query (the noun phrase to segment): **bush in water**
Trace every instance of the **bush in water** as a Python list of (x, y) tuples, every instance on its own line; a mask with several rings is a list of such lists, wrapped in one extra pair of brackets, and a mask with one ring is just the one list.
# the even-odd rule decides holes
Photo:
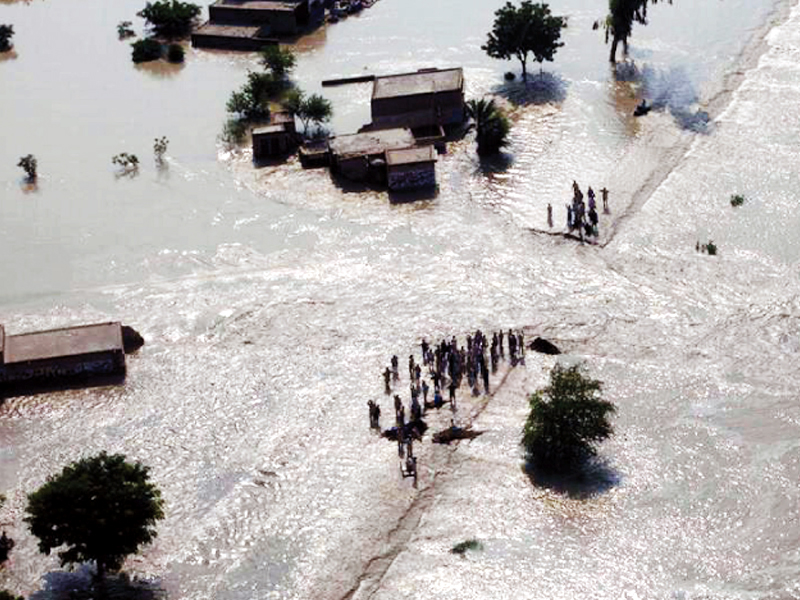
[(183, 46), (177, 43), (173, 43), (168, 46), (167, 53), (167, 60), (172, 63), (181, 63), (184, 61), (185, 53)]
[(132, 59), (134, 63), (147, 62), (160, 59), (162, 54), (162, 46), (158, 41), (151, 38), (144, 38), (146, 39), (138, 40), (132, 44)]
[(28, 154), (27, 156), (21, 157), (18, 166), (22, 168), (25, 172), (29, 181), (34, 181), (37, 177), (37, 171), (38, 163), (36, 158), (32, 154)]
[(121, 21), (117, 26), (117, 30), (118, 36), (120, 40), (135, 36), (136, 35), (132, 28), (132, 21)]

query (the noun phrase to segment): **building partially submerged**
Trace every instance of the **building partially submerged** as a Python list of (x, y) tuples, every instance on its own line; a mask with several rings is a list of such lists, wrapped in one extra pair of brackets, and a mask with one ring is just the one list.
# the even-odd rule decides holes
[(243, 50), (258, 50), (265, 46), (277, 43), (279, 38), (296, 36), (312, 24), (322, 20), (324, 9), (320, 0), (218, 0), (209, 6), (209, 21), (198, 28), (191, 36), (193, 46), (198, 47)]
[(406, 190), (436, 186), (435, 165), (437, 158), (436, 147), (444, 152), (445, 127), (460, 125), (465, 119), (464, 82), (462, 68), (441, 69), (431, 68), (409, 73), (374, 77), (371, 101), (371, 123), (356, 134), (335, 137), (330, 140), (330, 163), (332, 171), (356, 181), (368, 180), (387, 184), (390, 190)]
[(297, 146), (297, 136), (294, 116), (286, 112), (275, 112), (270, 114), (270, 121), (269, 125), (252, 129), (252, 147), (254, 160), (263, 160), (283, 156), (295, 150)]
[(118, 322), (105, 323), (57, 329), (16, 335), (6, 335), (4, 328), (0, 324), (0, 394), (22, 386), (46, 385), (94, 376), (123, 376), (125, 372), (125, 350), (123, 339), (122, 325)]
[(381, 129), (403, 127), (412, 129), (437, 127), (445, 127), (462, 123), (465, 119), (464, 81), (462, 68), (441, 69), (431, 68), (408, 73), (376, 77), (373, 82), (371, 105), (371, 129)]
[(414, 147), (415, 143), (414, 137), (410, 129), (397, 128), (374, 131), (368, 131), (354, 134), (335, 136), (329, 140), (331, 170), (349, 179), (357, 181), (371, 180), (377, 182), (386, 183), (386, 151)]
[(433, 146), (428, 145), (419, 147), (388, 150), (386, 154), (387, 176), (387, 184), (389, 189), (395, 191), (401, 191), (424, 188), (431, 188), (436, 186), (435, 164), (437, 159), (437, 153)]
[(258, 51), (267, 46), (275, 45), (279, 42), (260, 26), (243, 26), (218, 24), (207, 22), (191, 34), (191, 43), (193, 47), (202, 48), (247, 51)]

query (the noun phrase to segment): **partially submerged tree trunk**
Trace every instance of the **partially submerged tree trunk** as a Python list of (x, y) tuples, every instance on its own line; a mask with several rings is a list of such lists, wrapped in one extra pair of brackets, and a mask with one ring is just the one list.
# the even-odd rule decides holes
[(526, 56), (518, 56), (522, 66), (522, 77), (524, 82), (528, 81), (527, 80), (527, 71), (526, 66), (527, 60)]
[(616, 62), (616, 57), (617, 47), (620, 39), (615, 35), (612, 41), (610, 52), (609, 61), (613, 63)]

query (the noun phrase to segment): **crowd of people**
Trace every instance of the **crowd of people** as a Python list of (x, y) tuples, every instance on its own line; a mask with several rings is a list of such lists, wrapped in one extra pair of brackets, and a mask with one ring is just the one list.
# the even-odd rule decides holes
[[(598, 226), (599, 220), (597, 209), (596, 195), (591, 186), (587, 188), (586, 197), (589, 202), (584, 202), (584, 194), (577, 182), (573, 180), (573, 198), (571, 204), (566, 204), (567, 220), (567, 228), (570, 233), (577, 231), (582, 241), (584, 236), (596, 238), (599, 234)], [(605, 214), (609, 214), (608, 196), (609, 190), (605, 187), (600, 190), (602, 198), (603, 210)], [(547, 212), (548, 227), (553, 227), (553, 212), (552, 205), (548, 203)]]
[[(506, 359), (506, 350), (511, 367), (525, 362), (525, 345), (523, 333), (510, 330), (493, 332), (491, 339), (478, 329), (473, 335), (466, 335), (466, 345), (459, 345), (456, 336), (430, 345), (424, 338), (420, 344), (421, 357), (418, 361), (413, 354), (409, 355), (408, 366), (410, 402), (408, 413), (401, 397), (394, 392), (400, 381), (399, 357), (391, 356), (390, 365), (382, 372), (385, 395), (393, 395), (395, 416), (395, 426), (382, 433), (386, 437), (397, 440), (403, 477), (413, 477), (416, 484), (416, 458), (413, 453), (413, 441), (421, 439), (427, 427), (423, 419), (426, 410), (441, 408), (446, 402), (455, 416), (457, 409), (457, 392), (465, 383), (471, 395), (490, 394), (490, 375), (496, 372), (500, 361)], [(368, 400), (370, 427), (379, 431), (381, 410), (378, 401)]]

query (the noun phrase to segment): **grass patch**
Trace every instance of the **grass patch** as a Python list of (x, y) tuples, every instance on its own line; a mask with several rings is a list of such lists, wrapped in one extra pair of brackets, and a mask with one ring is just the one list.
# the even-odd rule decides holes
[(733, 194), (730, 198), (730, 202), (732, 207), (738, 207), (743, 205), (746, 199), (744, 195), (738, 194)]
[(483, 544), (475, 539), (471, 539), (459, 543), (453, 546), (450, 551), (451, 553), (456, 554), (463, 556), (468, 550), (478, 551), (483, 549)]

